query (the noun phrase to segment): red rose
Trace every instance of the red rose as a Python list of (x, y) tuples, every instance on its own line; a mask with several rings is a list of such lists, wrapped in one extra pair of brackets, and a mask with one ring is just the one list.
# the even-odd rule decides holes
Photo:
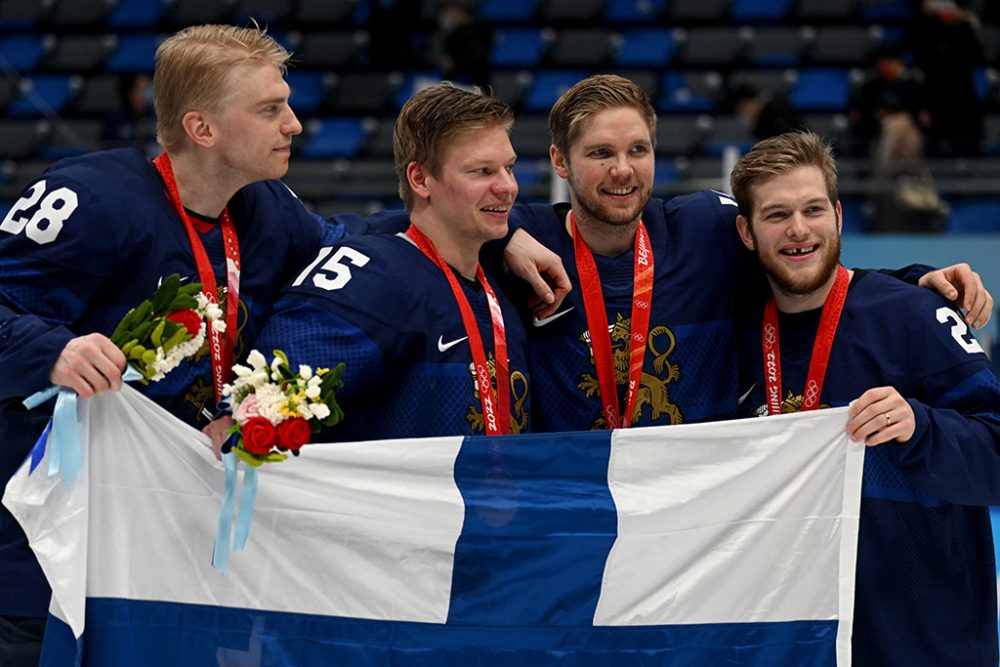
[(248, 452), (261, 455), (267, 454), (276, 443), (277, 439), (277, 431), (272, 423), (264, 417), (256, 416), (250, 418), (242, 426), (243, 445)]
[(277, 435), (280, 445), (290, 450), (298, 450), (309, 441), (311, 434), (311, 430), (306, 420), (300, 417), (283, 421), (277, 427)]
[(195, 310), (187, 309), (183, 309), (174, 311), (167, 315), (166, 319), (172, 322), (182, 325), (193, 337), (197, 335), (200, 329), (202, 319)]

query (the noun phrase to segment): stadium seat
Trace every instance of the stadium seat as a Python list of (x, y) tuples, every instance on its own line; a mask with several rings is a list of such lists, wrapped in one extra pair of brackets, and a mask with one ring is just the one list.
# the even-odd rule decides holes
[(748, 42), (746, 31), (733, 26), (725, 27), (704, 27), (687, 30), (683, 38), (678, 45), (675, 57), (680, 66), (689, 67), (703, 67), (707, 66), (730, 67), (741, 59)]
[(746, 58), (749, 64), (759, 67), (793, 67), (798, 65), (810, 41), (811, 31), (792, 26), (782, 27), (764, 27), (746, 31), (744, 34), (749, 38), (746, 53)]
[(122, 35), (106, 64), (109, 72), (152, 72), (155, 64), (155, 53), (160, 41), (160, 37), (153, 34), (130, 33)]
[(492, 95), (506, 103), (516, 110), (520, 108), (525, 93), (533, 80), (529, 71), (504, 71), (493, 71), (490, 80), (490, 86)]
[(673, 31), (667, 28), (643, 28), (627, 29), (623, 34), (615, 59), (617, 65), (625, 67), (643, 67), (660, 68), (666, 66), (671, 60), (675, 46)]
[(8, 109), (8, 115), (12, 117), (41, 117), (60, 113), (81, 86), (81, 78), (77, 75), (51, 74), (39, 74), (22, 80), (21, 94)]
[(810, 49), (809, 54), (810, 61), (817, 66), (862, 66), (871, 60), (882, 35), (882, 29), (878, 26), (828, 26), (817, 29), (815, 40)]
[(20, 93), (18, 84), (16, 80), (10, 77), (0, 76), (0, 116), (2, 116), (7, 107), (18, 97)]
[(0, 37), (0, 69), (24, 73), (32, 72), (45, 53), (45, 45), (41, 36), (37, 35), (10, 35)]
[(326, 118), (310, 120), (308, 124), (308, 135), (302, 148), (300, 154), (303, 158), (314, 159), (352, 158), (358, 155), (363, 148), (368, 134), (367, 126), (364, 120), (360, 118)]
[(51, 71), (90, 73), (104, 69), (109, 55), (117, 44), (117, 38), (111, 34), (98, 34), (96, 35), (66, 35), (54, 40), (54, 44), (40, 64), (40, 68)]
[(733, 0), (730, 9), (730, 18), (735, 24), (754, 23), (784, 23), (789, 10), (792, 0)]
[(44, 159), (53, 161), (67, 157), (85, 154), (101, 147), (102, 131), (103, 125), (99, 119), (63, 119), (54, 124), (46, 143), (40, 148), (40, 156)]
[(246, 25), (251, 19), (257, 21), (260, 25), (269, 27), (285, 25), (291, 19), (293, 0), (238, 0), (233, 9), (233, 22), (238, 25)]
[(851, 87), (850, 73), (847, 69), (827, 68), (800, 70), (790, 95), (790, 99), (794, 107), (802, 111), (842, 111), (846, 109), (849, 99)]
[(45, 15), (43, 21), (45, 25), (54, 27), (60, 32), (77, 28), (103, 25), (115, 3), (104, 0), (62, 0), (64, 1), (51, 3), (51, 11)]
[(124, 2), (118, 2), (114, 7), (108, 19), (108, 26), (117, 31), (128, 29), (154, 30), (166, 11), (166, 7), (163, 0), (129, 0)]
[(666, 9), (667, 25), (681, 25), (701, 22), (718, 24), (726, 21), (729, 0), (670, 0)]
[(0, 30), (7, 31), (33, 31), (41, 18), (48, 10), (49, 6), (37, 0), (3, 0), (0, 4)]
[(167, 11), (163, 17), (172, 27), (179, 29), (190, 25), (216, 23), (224, 23), (228, 22), (231, 5), (227, 0), (172, 0), (167, 6)]
[(607, 0), (541, 0), (538, 11), (538, 15), (543, 25), (562, 24), (572, 22), (594, 24), (598, 22)]
[(1000, 155), (1000, 114), (989, 114), (984, 119), (984, 125), (983, 148), (984, 152), (989, 155)]
[(359, 30), (358, 31), (314, 32), (304, 33), (298, 41), (295, 54), (298, 66), (304, 68), (331, 69), (336, 70), (349, 68), (356, 64), (356, 58), (369, 42), (369, 35), (367, 31)]
[(732, 92), (740, 88), (750, 88), (757, 92), (768, 93), (788, 93), (795, 81), (795, 70), (740, 69), (731, 71), (726, 82), (728, 91)]
[(813, 113), (803, 115), (803, 121), (807, 128), (832, 143), (835, 149), (843, 147), (848, 135), (849, 126), (847, 116), (839, 113), (831, 114)]
[(85, 116), (101, 116), (118, 109), (122, 102), (119, 90), (119, 76), (110, 74), (103, 74), (84, 78), (81, 88), (73, 99), (70, 107), (73, 113)]
[(1000, 199), (971, 198), (953, 201), (951, 205), (951, 215), (946, 229), (952, 233), (995, 233), (1000, 232)]
[(392, 160), (393, 156), (393, 143), (394, 121), (390, 116), (379, 120), (371, 129), (363, 153), (367, 157)]
[(20, 161), (33, 157), (49, 131), (49, 125), (47, 121), (13, 119), (0, 119), (0, 159), (6, 159)]
[(507, 28), (496, 32), (490, 58), (491, 64), (496, 68), (531, 68), (536, 67), (541, 63), (553, 36), (551, 31), (538, 28)]
[(860, 7), (860, 15), (863, 23), (882, 23), (887, 22), (904, 23), (912, 17), (912, 3), (908, 0), (862, 0)]
[(722, 155), (727, 147), (736, 147), (742, 155), (750, 149), (754, 142), (752, 123), (749, 119), (736, 115), (717, 115), (713, 117), (705, 139), (705, 152), (710, 155)]
[(618, 24), (650, 25), (655, 24), (665, 9), (667, 0), (611, 0), (607, 4), (605, 10), (605, 19), (611, 23)]
[(440, 72), (434, 71), (423, 70), (421, 71), (412, 71), (403, 76), (402, 80), (398, 81), (396, 85), (396, 89), (393, 95), (393, 104), (396, 111), (400, 110), (407, 100), (414, 94), (420, 90), (441, 80)]
[(852, 21), (859, 0), (799, 0), (795, 12), (798, 20), (807, 23), (813, 22), (820, 23), (826, 22), (847, 23)]
[(298, 7), (294, 17), (296, 24), (306, 26), (347, 26), (353, 23), (353, 19), (359, 4), (358, 0), (299, 0)]
[(517, 119), (512, 129), (511, 140), (514, 148), (519, 158), (540, 158), (548, 156), (551, 142), (547, 115), (523, 115)]
[(660, 95), (656, 105), (659, 111), (670, 113), (700, 113), (713, 111), (722, 90), (722, 79), (720, 73), (713, 71), (683, 71), (670, 70), (661, 78)]
[(583, 68), (597, 69), (603, 67), (608, 61), (611, 54), (611, 36), (610, 31), (600, 28), (590, 28), (580, 29), (573, 28), (559, 30), (546, 58), (549, 65), (554, 68)]
[(512, 24), (522, 24), (529, 23), (534, 16), (536, 8), (536, 0), (483, 0), (479, 7), (479, 15), (482, 20), (497, 26)]
[(664, 115), (659, 117), (656, 130), (657, 141), (655, 150), (658, 155), (679, 156), (690, 156), (700, 151), (710, 120), (709, 116), (679, 115)]
[(589, 72), (582, 70), (544, 70), (537, 73), (524, 99), (523, 106), (527, 112), (548, 113), (553, 105), (560, 96), (574, 84), (588, 76)]
[(325, 100), (328, 86), (327, 75), (320, 71), (312, 70), (292, 70), (286, 75), (286, 80), (291, 90), (289, 105), (301, 116), (308, 116), (313, 114)]
[(364, 71), (355, 71), (336, 76), (329, 86), (326, 107), (334, 114), (381, 115), (390, 111), (394, 96), (400, 84), (401, 76), (396, 73), (388, 73)]

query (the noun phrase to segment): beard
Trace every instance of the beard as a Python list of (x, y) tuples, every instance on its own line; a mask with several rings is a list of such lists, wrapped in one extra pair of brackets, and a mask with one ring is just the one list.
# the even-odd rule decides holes
[(828, 283), (839, 265), (841, 248), (840, 237), (839, 233), (830, 239), (820, 250), (821, 255), (819, 265), (813, 273), (796, 272), (791, 270), (777, 259), (770, 256), (764, 257), (760, 251), (760, 245), (754, 235), (755, 255), (766, 273), (774, 288), (787, 295), (804, 296), (811, 294)]
[(595, 195), (582, 189), (577, 188), (575, 180), (570, 180), (570, 184), (575, 200), (574, 207), (577, 211), (576, 215), (578, 219), (582, 217), (597, 222), (616, 227), (622, 227), (627, 226), (639, 219), (651, 196), (651, 188), (644, 188), (643, 184), (638, 185), (638, 197), (635, 204), (626, 208), (618, 208), (602, 201)]

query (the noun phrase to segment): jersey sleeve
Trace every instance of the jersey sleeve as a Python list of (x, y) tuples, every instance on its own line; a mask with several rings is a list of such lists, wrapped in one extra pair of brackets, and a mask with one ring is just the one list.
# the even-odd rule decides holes
[(912, 322), (897, 344), (908, 345), (912, 367), (925, 369), (915, 374), (911, 396), (906, 396), (915, 413), (916, 429), (909, 442), (888, 444), (890, 457), (923, 490), (951, 503), (974, 505), (1000, 505), (1000, 382), (990, 369), (987, 357), (958, 312), (937, 296), (919, 294), (919, 311), (911, 314)]
[(49, 172), (27, 187), (0, 224), (0, 362), (5, 380), (0, 383), (0, 405), (22, 398), (47, 386), (49, 370), (68, 341), (76, 336), (72, 329), (102, 289), (119, 279), (120, 266), (128, 262), (128, 257), (120, 251), (117, 241), (128, 234), (127, 230), (113, 228), (109, 215), (97, 198), (80, 182)]

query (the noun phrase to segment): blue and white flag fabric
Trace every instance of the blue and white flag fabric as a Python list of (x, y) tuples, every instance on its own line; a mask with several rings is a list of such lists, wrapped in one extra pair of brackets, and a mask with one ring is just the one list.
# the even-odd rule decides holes
[(80, 401), (84, 469), (71, 485), (23, 467), (8, 485), (3, 501), (23, 526), (54, 590), (43, 658), (44, 665), (150, 666), (199, 665), (374, 665), (396, 666), (663, 665), (848, 666), (863, 446), (847, 441), (844, 408), (762, 419), (605, 432), (382, 441), (307, 445), (301, 457), (263, 470), (247, 549), (232, 554), (226, 576), (210, 564), (224, 474), (203, 437), (127, 386), (119, 393)]

